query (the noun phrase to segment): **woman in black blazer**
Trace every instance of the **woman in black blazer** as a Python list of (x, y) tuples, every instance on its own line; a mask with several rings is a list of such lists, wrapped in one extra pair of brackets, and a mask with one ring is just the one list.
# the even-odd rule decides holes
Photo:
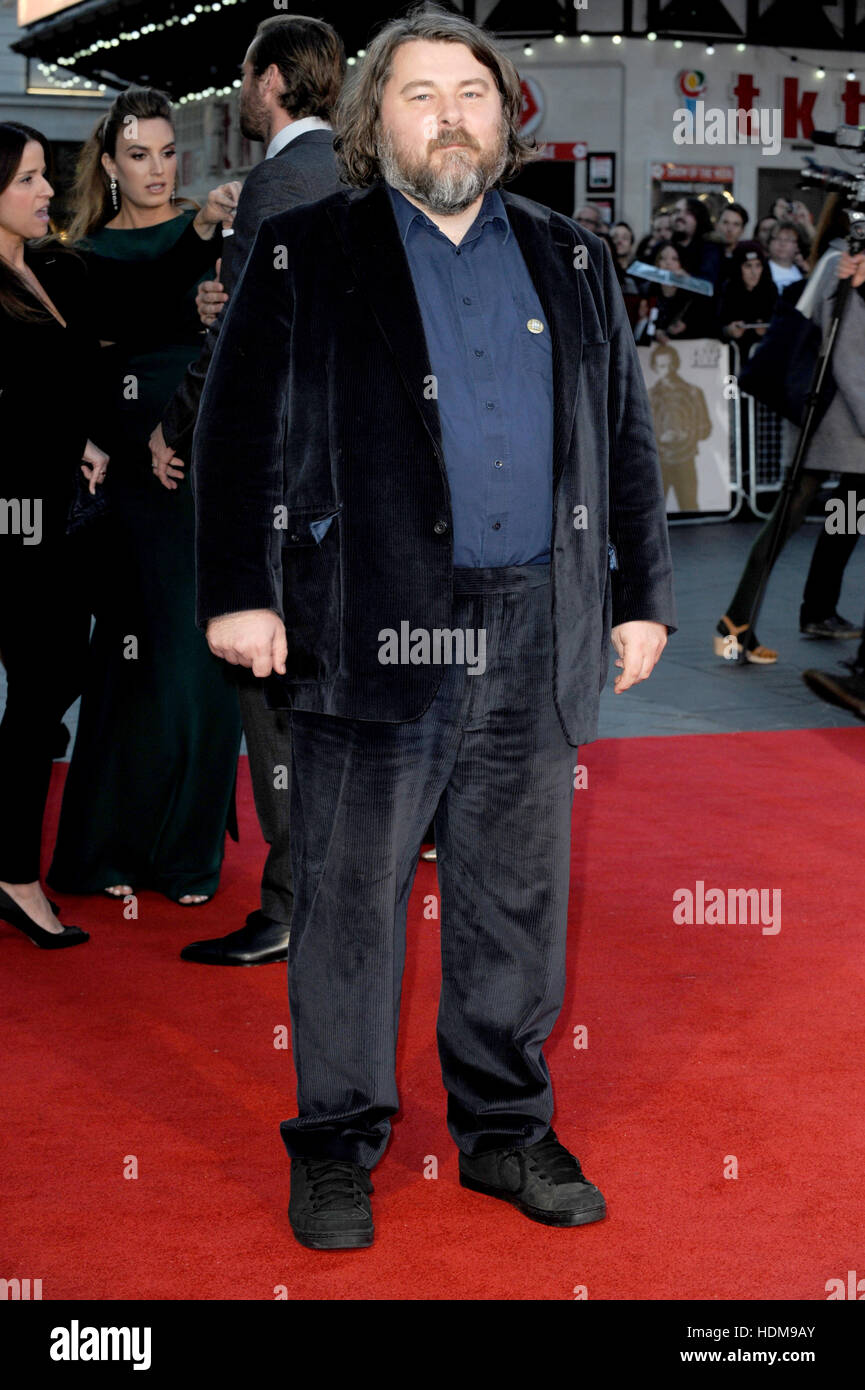
[(66, 534), (80, 467), (92, 495), (104, 477), (109, 458), (88, 439), (86, 421), (91, 413), (99, 346), (87, 328), (86, 269), (81, 259), (50, 232), (48, 207), (53, 191), (45, 176), (48, 142), (32, 126), (0, 122), (0, 439), (0, 656), (6, 671), (7, 697), (0, 732), (0, 919), (19, 928), (41, 948), (54, 949), (88, 941), (88, 934), (77, 927), (61, 925), (39, 882), (41, 830), (52, 767), (52, 743), (63, 715), (80, 693), (90, 625), (90, 597), (83, 564), (87, 533)]

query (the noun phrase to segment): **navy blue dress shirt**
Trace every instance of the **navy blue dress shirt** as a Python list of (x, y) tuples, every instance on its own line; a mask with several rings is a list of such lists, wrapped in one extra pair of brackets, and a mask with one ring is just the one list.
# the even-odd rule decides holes
[(449, 240), (422, 211), (391, 186), (387, 185), (419, 304), (434, 382), (429, 393), (437, 400), (453, 519), (454, 566), (493, 567), (549, 562), (553, 495), (553, 380), (550, 329), (498, 191), (486, 192), (478, 216), (458, 246)]

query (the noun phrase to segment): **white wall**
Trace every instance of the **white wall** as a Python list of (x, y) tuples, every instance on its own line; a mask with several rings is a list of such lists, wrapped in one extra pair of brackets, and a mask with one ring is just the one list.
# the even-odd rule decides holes
[[(684, 104), (675, 87), (679, 70), (698, 69), (706, 74), (706, 90), (701, 98), (708, 107), (735, 108), (737, 74), (750, 73), (760, 90), (757, 107), (781, 108), (783, 77), (798, 77), (800, 90), (819, 90), (813, 116), (817, 128), (833, 128), (845, 120), (841, 95), (849, 62), (865, 92), (865, 55), (797, 50), (798, 63), (771, 49), (750, 47), (742, 54), (732, 45), (717, 45), (714, 56), (707, 56), (704, 44), (686, 43), (677, 51), (671, 41), (624, 40), (616, 46), (607, 38), (595, 38), (587, 45), (574, 38), (561, 45), (552, 40), (533, 40), (534, 57), (524, 56), (522, 42), (505, 45), (521, 76), (532, 76), (540, 85), (546, 99), (546, 116), (534, 134), (539, 141), (587, 140), (590, 150), (617, 152), (616, 214), (645, 231), (650, 213), (649, 163), (656, 162), (731, 164), (735, 171), (734, 197), (754, 214), (757, 210), (757, 171), (765, 159), (758, 145), (681, 146), (673, 142), (674, 111)], [(803, 152), (812, 151), (819, 162), (839, 165), (844, 163), (835, 150), (816, 150), (800, 136), (798, 140), (784, 140), (779, 155), (764, 162), (780, 169), (800, 170)], [(578, 202), (585, 194), (585, 164), (578, 172), (577, 192)], [(821, 81), (813, 75), (822, 61), (827, 74)], [(865, 125), (865, 104), (856, 123)]]

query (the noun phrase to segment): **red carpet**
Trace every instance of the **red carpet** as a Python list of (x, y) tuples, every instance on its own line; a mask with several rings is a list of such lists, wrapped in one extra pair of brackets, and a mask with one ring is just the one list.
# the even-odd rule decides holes
[[(89, 945), (62, 953), (41, 953), (12, 928), (0, 923), (0, 957), (5, 965), (3, 1221), (0, 1275), (43, 1279), (43, 1299), (273, 1299), (281, 1286), (291, 1299), (573, 1299), (580, 1285), (591, 1299), (826, 1299), (825, 1282), (862, 1267), (865, 1137), (863, 990), (865, 919), (862, 903), (865, 731), (841, 730), (606, 741), (584, 749), (589, 786), (575, 793), (569, 988), (547, 1051), (558, 1098), (554, 1126), (607, 1196), (609, 1219), (581, 1230), (538, 1227), (502, 1203), (460, 1189), (435, 1048), (439, 924), (422, 917), (423, 895), (435, 891), (435, 866), (420, 864), (412, 904), (399, 1062), (402, 1108), (389, 1149), (374, 1175), (377, 1242), (367, 1251), (315, 1254), (296, 1245), (287, 1225), (288, 1167), (277, 1124), (294, 1111), (291, 1054), (274, 1048), (275, 1030), (289, 1023), (283, 966), (219, 970), (178, 961), (185, 941), (234, 929), (254, 905), (264, 848), (255, 822), (245, 759), (240, 778), (241, 844), (228, 843), (221, 893), (204, 909), (182, 909), (151, 893), (141, 894), (139, 921), (124, 921), (121, 905), (97, 898), (63, 900), (66, 916), (93, 931)], [(699, 881), (710, 887), (781, 889), (781, 931), (764, 935), (760, 925), (676, 925), (672, 894)], [(45, 844), (53, 834), (64, 766), (57, 765)], [(438, 1178), (423, 1177), (429, 1155), (438, 1159)], [(587, 1048), (572, 1045), (579, 1025), (588, 1029)]]

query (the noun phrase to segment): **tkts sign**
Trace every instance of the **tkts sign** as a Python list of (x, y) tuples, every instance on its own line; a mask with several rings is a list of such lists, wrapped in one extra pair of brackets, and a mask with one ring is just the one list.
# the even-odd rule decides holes
[[(812, 90), (800, 87), (799, 78), (785, 77), (782, 81), (782, 135), (784, 139), (810, 138), (816, 124), (813, 114), (817, 99), (825, 93), (819, 88)], [(739, 111), (758, 110), (767, 105), (766, 95), (755, 84), (753, 74), (736, 74), (737, 78), (733, 91)], [(844, 124), (859, 125), (861, 109), (865, 103), (865, 95), (857, 80), (848, 78), (841, 97)]]

